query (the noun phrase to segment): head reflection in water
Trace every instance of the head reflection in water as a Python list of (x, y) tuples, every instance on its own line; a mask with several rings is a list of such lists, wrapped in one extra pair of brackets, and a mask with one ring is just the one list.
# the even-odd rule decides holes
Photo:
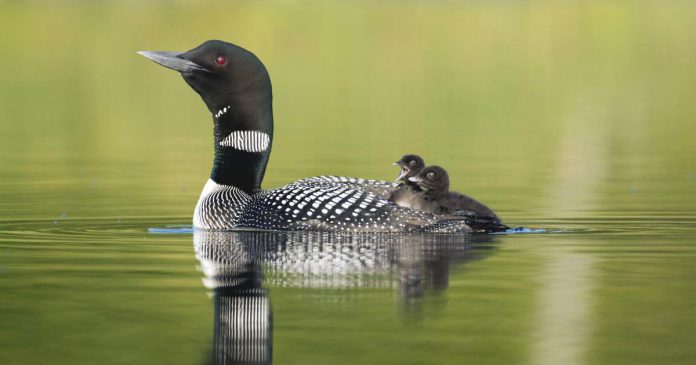
[(324, 288), (329, 289), (398, 288), (404, 307), (410, 310), (418, 309), (418, 299), (426, 293), (445, 290), (449, 284), (449, 270), (453, 264), (482, 256), (482, 250), (471, 251), (472, 238), (477, 242), (492, 241), (492, 236), (445, 235), (343, 234), (319, 232), (204, 232), (194, 232), (195, 253), (204, 276), (204, 285), (214, 291), (215, 311), (215, 334), (212, 360), (214, 364), (270, 364), (272, 360), (272, 313), (266, 287)]

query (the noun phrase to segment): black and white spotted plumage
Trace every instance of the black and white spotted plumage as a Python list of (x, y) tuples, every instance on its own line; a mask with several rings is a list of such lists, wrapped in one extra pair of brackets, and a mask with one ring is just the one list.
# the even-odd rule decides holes
[(330, 175), (321, 175), (323, 176), (312, 177), (299, 180), (295, 183), (311, 183), (336, 185), (353, 188), (357, 188), (374, 194), (382, 198), (389, 199), (392, 193), (399, 188), (399, 183), (381, 180), (356, 178)]
[[(297, 181), (282, 187), (249, 195), (234, 187), (224, 186), (209, 181), (199, 201), (194, 216), (194, 225), (200, 228), (221, 230), (248, 229), (281, 230), (314, 230), (348, 232), (441, 232), (445, 233), (470, 232), (471, 230), (464, 220), (447, 219), (428, 213), (397, 206), (386, 199), (356, 185), (367, 180), (347, 178), (343, 181), (333, 182), (337, 177), (317, 177)], [(379, 180), (373, 180), (376, 185), (380, 185)]]

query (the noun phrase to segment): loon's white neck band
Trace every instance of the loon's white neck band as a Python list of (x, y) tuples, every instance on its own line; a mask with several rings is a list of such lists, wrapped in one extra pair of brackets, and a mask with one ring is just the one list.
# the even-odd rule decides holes
[[(268, 149), (270, 142), (270, 136), (264, 132), (251, 130), (240, 130), (238, 131), (232, 131), (229, 135), (219, 142), (219, 145), (225, 147), (231, 147), (238, 150), (249, 152), (262, 152)], [(229, 105), (220, 109), (215, 113), (213, 115), (216, 120), (223, 116), (232, 109)]]
[(268, 149), (270, 142), (270, 138), (268, 134), (258, 131), (248, 131), (232, 131), (229, 135), (219, 142), (220, 146), (236, 148), (235, 149), (248, 152), (262, 152)]

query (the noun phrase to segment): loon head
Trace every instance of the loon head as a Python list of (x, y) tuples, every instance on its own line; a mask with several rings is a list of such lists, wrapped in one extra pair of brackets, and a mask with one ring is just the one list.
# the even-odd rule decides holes
[(233, 44), (217, 40), (210, 40), (186, 52), (152, 51), (141, 51), (137, 53), (165, 67), (178, 71), (190, 87), (200, 95), (212, 115), (215, 126), (214, 135), (215, 155), (211, 178), (215, 183), (235, 186), (247, 192), (259, 191), (270, 153), (273, 131), (272, 98), (272, 89), (269, 75), (263, 63), (251, 52)]
[(439, 166), (429, 166), (424, 168), (415, 176), (409, 178), (409, 181), (416, 183), (423, 190), (434, 193), (446, 193), (449, 189), (449, 179), (448, 174), (445, 169)]
[(425, 165), (424, 160), (420, 156), (413, 154), (408, 154), (401, 157), (401, 159), (395, 162), (394, 165), (398, 165), (400, 168), (400, 174), (395, 181), (402, 181), (406, 182), (411, 177), (415, 176), (422, 170)]
[(233, 44), (217, 40), (210, 40), (186, 52), (152, 51), (143, 51), (137, 52), (163, 66), (180, 72), (185, 81), (201, 96), (211, 113), (216, 113), (228, 106), (233, 109), (241, 107), (248, 103), (258, 103), (259, 99), (270, 99), (272, 91), (269, 74), (261, 61), (251, 52)]

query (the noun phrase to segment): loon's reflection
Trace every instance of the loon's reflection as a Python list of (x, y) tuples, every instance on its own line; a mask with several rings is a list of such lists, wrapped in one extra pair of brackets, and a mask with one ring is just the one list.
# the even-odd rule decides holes
[(417, 300), (428, 291), (440, 291), (448, 288), (450, 265), (480, 256), (486, 246), (477, 245), (477, 250), (470, 249), (474, 239), (478, 243), (493, 240), (491, 236), (443, 235), (343, 234), (314, 232), (194, 232), (194, 246), (206, 286), (214, 291), (215, 313), (214, 349), (212, 359), (214, 364), (270, 364), (272, 360), (272, 316), (267, 290), (261, 287), (264, 280), (267, 286), (329, 288), (398, 287), (403, 303), (408, 308), (412, 309)]

